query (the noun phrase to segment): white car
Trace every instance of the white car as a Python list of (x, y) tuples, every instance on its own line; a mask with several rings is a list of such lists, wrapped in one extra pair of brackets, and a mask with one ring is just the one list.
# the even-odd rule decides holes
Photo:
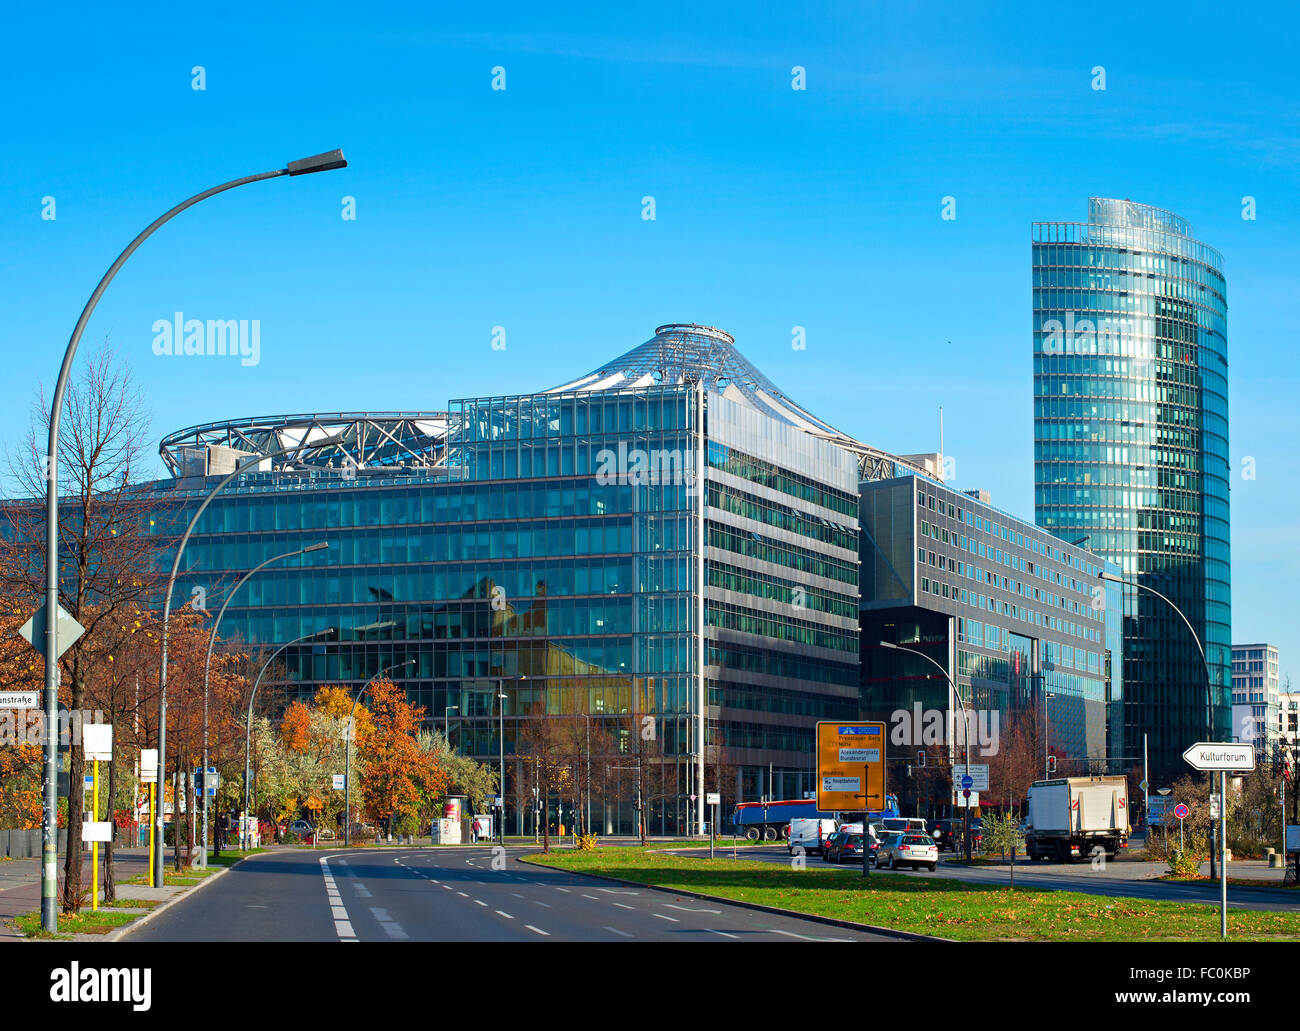
[(932, 871), (936, 870), (938, 859), (938, 849), (932, 837), (922, 833), (907, 832), (890, 834), (881, 843), (877, 852), (875, 861), (877, 866), (886, 866), (891, 869), (897, 869), (904, 866), (910, 866), (915, 869), (923, 865)]
[(788, 851), (792, 856), (796, 848), (802, 848), (805, 853), (812, 852), (820, 854), (824, 843), (839, 827), (835, 819), (823, 818), (796, 818), (791, 820), (789, 828)]

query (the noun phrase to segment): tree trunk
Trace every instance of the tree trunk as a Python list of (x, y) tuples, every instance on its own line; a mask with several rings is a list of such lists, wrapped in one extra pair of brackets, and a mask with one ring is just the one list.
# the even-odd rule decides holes
[(85, 761), (82, 743), (78, 738), (75, 714), (80, 711), (84, 697), (84, 689), (74, 672), (71, 677), (71, 693), (68, 724), (70, 749), (67, 836), (64, 870), (63, 910), (69, 913), (77, 913), (81, 905), (82, 879), (82, 854), (81, 825), (84, 815), (84, 787)]

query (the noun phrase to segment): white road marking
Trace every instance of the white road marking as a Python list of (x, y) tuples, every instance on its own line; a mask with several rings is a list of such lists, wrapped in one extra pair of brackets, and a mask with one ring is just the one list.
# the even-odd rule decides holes
[(372, 893), (363, 883), (357, 882), (354, 886), (354, 890), (357, 896), (361, 898), (372, 898)]
[(672, 922), (679, 922), (681, 921), (677, 918), (658, 913), (654, 913), (653, 916), (657, 918), (663, 919)]
[(768, 929), (769, 933), (773, 933), (805, 941), (824, 941), (829, 939), (806, 936), (791, 932), (778, 929)]
[(520, 899), (524, 899), (526, 897), (521, 894), (512, 892), (511, 894), (515, 897)]
[(459, 896), (467, 898), (469, 897), (466, 892), (458, 891), (456, 892)]
[(565, 888), (555, 885), (555, 890), (560, 891), (566, 893), (570, 893), (569, 889)]
[(500, 910), (496, 910), (495, 912), (500, 915), (507, 919), (514, 919), (512, 915)]
[(604, 929), (622, 937), (629, 938), (633, 938), (632, 934), (611, 926), (605, 926)]
[(630, 910), (635, 909), (632, 906), (617, 902), (611, 903), (618, 907)]
[(583, 894), (583, 898), (595, 901), (600, 901), (596, 896), (594, 896)]
[(336, 932), (341, 939), (345, 939), (356, 940), (351, 924), (348, 920), (334, 920), (335, 924)]
[(348, 916), (346, 908), (341, 902), (335, 882), (328, 864), (330, 857), (326, 856), (319, 859), (319, 863), (327, 894), (327, 901), (329, 905), (337, 936), (342, 940), (356, 940), (356, 936)]
[(478, 905), (486, 907), (486, 903), (480, 900), (474, 899), (476, 900), (472, 900)]
[(527, 929), (544, 936), (550, 936), (549, 933), (536, 927), (532, 925), (525, 925)]
[(715, 929), (709, 928), (705, 928), (704, 930), (733, 940), (738, 939), (739, 935), (732, 934)]
[(337, 905), (335, 906), (331, 906), (332, 916), (335, 920), (341, 920), (345, 921), (349, 918), (346, 909), (343, 905)]
[(550, 904), (540, 900), (534, 900), (538, 905), (547, 908), (554, 908)]
[(672, 908), (679, 911), (699, 913), (708, 913), (718, 915), (722, 914), (720, 910), (707, 908), (695, 908), (679, 906), (674, 904), (665, 904), (667, 908)]

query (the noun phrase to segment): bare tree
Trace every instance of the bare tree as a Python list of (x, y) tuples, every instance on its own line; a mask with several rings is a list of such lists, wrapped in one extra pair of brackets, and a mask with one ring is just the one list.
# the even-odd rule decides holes
[[(59, 604), (85, 628), (85, 633), (61, 659), (61, 693), (72, 711), (84, 710), (92, 657), (106, 628), (118, 625), (123, 614), (141, 609), (157, 584), (157, 558), (163, 540), (150, 530), (150, 519), (160, 517), (157, 499), (139, 488), (150, 458), (149, 424), (141, 392), (125, 367), (106, 344), (95, 351), (67, 391), (57, 460), (64, 489), (60, 520), (60, 563)], [(45, 577), (40, 555), (45, 535), (43, 499), (48, 489), (46, 449), (50, 407), (42, 390), (35, 404), (31, 427), (18, 452), (7, 456), (11, 476), (31, 503), (5, 506), (6, 532), (0, 532), (0, 575), (11, 578), (7, 586), (38, 604)], [(82, 793), (85, 763), (81, 740), (70, 741), (68, 837), (64, 868), (64, 909), (74, 911), (80, 906)]]

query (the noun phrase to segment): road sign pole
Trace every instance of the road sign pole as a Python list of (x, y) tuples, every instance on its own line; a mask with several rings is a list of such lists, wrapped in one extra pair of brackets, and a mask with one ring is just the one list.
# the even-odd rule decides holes
[[(99, 890), (98, 881), (98, 841), (94, 840), (92, 844), (92, 912), (97, 911)], [(92, 819), (97, 821), (99, 813), (99, 795), (98, 786), (99, 782), (98, 773), (99, 762), (97, 758), (92, 763), (93, 770), (92, 805)]]
[(1227, 939), (1227, 922), (1226, 918), (1227, 904), (1227, 861), (1226, 838), (1226, 771), (1221, 770), (1219, 774), (1220, 802), (1219, 840), (1220, 848), (1220, 895), (1221, 911), (1220, 916), (1221, 938)]

